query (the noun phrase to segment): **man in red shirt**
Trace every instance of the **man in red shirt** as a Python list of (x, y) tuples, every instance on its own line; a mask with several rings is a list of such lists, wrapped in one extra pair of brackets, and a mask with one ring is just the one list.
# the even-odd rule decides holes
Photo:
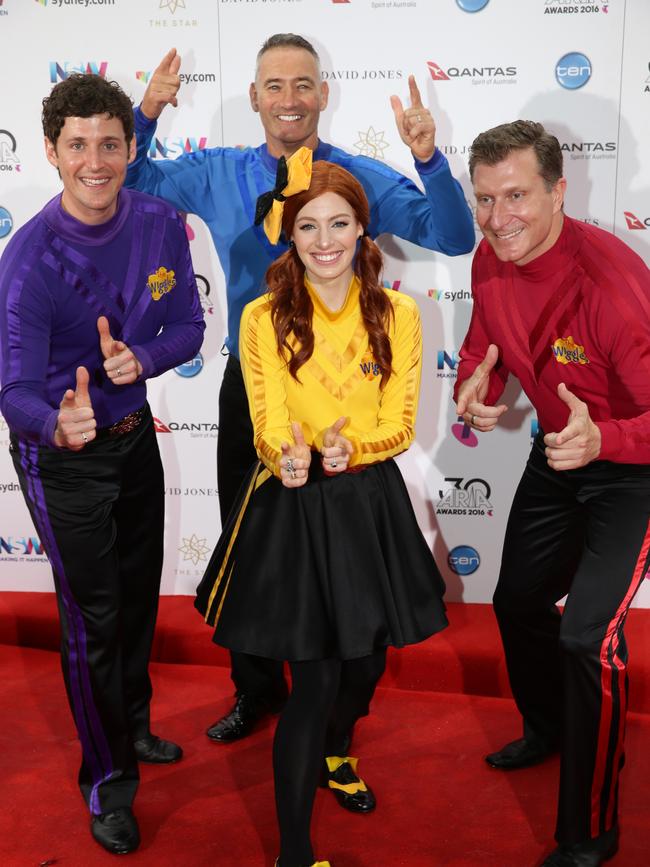
[[(623, 751), (627, 689), (627, 652), (623, 630), (626, 614), (650, 564), (650, 275), (643, 261), (614, 235), (567, 217), (562, 210), (566, 181), (562, 175), (562, 155), (558, 140), (537, 123), (518, 121), (481, 133), (471, 147), (470, 170), (477, 202), (477, 218), (484, 236), (473, 261), (473, 316), (461, 352), (456, 395), (458, 413), (477, 431), (492, 431), (507, 408), (497, 403), (510, 372), (518, 378), (539, 416), (540, 428), (510, 511), (494, 605), (502, 636), (512, 690), (523, 719), (523, 736), (485, 758), (492, 767), (506, 770), (529, 766), (560, 750), (561, 768), (555, 851), (544, 861), (544, 867), (596, 867), (612, 857), (618, 849), (617, 791)], [(562, 616), (555, 603), (568, 595)]]

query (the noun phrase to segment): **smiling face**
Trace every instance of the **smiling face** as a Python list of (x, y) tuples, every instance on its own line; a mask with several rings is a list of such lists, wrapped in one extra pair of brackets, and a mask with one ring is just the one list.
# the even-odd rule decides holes
[(318, 124), (320, 112), (327, 106), (328, 92), (327, 84), (321, 81), (317, 60), (305, 49), (293, 47), (280, 47), (267, 50), (260, 59), (255, 82), (250, 85), (250, 100), (254, 111), (259, 112), (264, 129), (269, 152), (273, 157), (289, 156), (303, 145), (315, 150), (318, 142)]
[(309, 201), (299, 212), (295, 220), (292, 236), (296, 251), (305, 267), (307, 277), (332, 308), (336, 309), (337, 300), (342, 304), (353, 273), (352, 263), (356, 252), (357, 240), (363, 235), (363, 229), (349, 203), (342, 196), (329, 191)]
[(554, 245), (562, 229), (562, 207), (566, 185), (565, 179), (561, 178), (549, 189), (540, 173), (537, 157), (532, 147), (512, 151), (505, 159), (494, 165), (480, 163), (474, 168), (473, 183), (477, 204), (477, 220), (483, 234), (500, 260), (513, 262), (517, 265), (524, 265), (546, 252)]
[(45, 139), (46, 155), (49, 162), (58, 169), (63, 183), (62, 205), (67, 212), (80, 221), (87, 224), (99, 224), (107, 221), (116, 211), (118, 193), (124, 182), (128, 165), (135, 157), (135, 138), (127, 145), (122, 122), (118, 118), (100, 114), (85, 118), (67, 116), (55, 146), (49, 139)]

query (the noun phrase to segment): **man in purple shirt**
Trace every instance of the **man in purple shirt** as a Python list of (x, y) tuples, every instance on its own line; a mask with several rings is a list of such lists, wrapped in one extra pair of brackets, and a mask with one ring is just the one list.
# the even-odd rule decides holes
[(128, 163), (135, 155), (131, 101), (115, 84), (93, 75), (74, 75), (57, 85), (42, 103), (47, 160), (59, 171), (64, 190), (14, 235), (0, 262), (0, 409), (10, 427), (12, 456), (30, 513), (52, 565), (60, 615), (62, 665), (68, 698), (83, 751), (78, 783), (91, 812), (91, 835), (108, 851), (120, 855), (138, 848), (139, 832), (131, 807), (139, 781), (137, 760), (158, 763), (180, 760), (182, 748), (151, 733), (149, 715), (151, 692), (148, 664), (157, 610), (163, 551), (164, 503), (163, 473), (151, 413), (146, 401), (146, 380), (194, 357), (202, 342), (204, 325), (183, 224), (171, 206), (145, 195), (122, 189)]

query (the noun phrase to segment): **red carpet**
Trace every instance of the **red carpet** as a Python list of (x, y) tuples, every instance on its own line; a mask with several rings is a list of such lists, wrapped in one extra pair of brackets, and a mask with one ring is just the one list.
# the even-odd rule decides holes
[[(391, 656), (390, 668), (373, 704), (373, 715), (359, 723), (354, 752), (362, 756), (362, 771), (378, 794), (379, 808), (370, 816), (353, 816), (342, 811), (327, 792), (318, 791), (314, 822), (317, 853), (339, 867), (535, 867), (552, 846), (558, 761), (510, 775), (493, 771), (482, 761), (483, 754), (518, 734), (519, 720), (513, 704), (507, 697), (496, 628), (488, 605), (451, 605), (449, 630), (424, 644)], [(227, 747), (211, 744), (203, 734), (205, 727), (230, 706), (231, 683), (221, 654), (209, 643), (210, 634), (186, 598), (164, 598), (155, 650), (158, 661), (152, 667), (155, 685), (154, 730), (183, 744), (185, 759), (172, 767), (144, 767), (136, 807), (143, 837), (140, 850), (128, 858), (128, 864), (185, 867), (250, 867), (273, 864), (277, 849), (270, 764), (271, 722), (246, 741)], [(79, 752), (64, 693), (56, 652), (55, 605), (47, 594), (0, 593), (0, 703), (3, 709), (0, 748), (3, 771), (3, 808), (0, 814), (0, 863), (5, 867), (48, 864), (74, 867), (115, 864), (116, 858), (103, 852), (87, 833), (87, 816), (75, 783)], [(628, 631), (632, 688), (627, 743), (628, 761), (621, 784), (622, 845), (612, 867), (640, 867), (649, 863), (650, 834), (646, 806), (650, 793), (650, 762), (647, 746), (650, 729), (650, 658), (647, 633), (648, 612), (631, 611)]]

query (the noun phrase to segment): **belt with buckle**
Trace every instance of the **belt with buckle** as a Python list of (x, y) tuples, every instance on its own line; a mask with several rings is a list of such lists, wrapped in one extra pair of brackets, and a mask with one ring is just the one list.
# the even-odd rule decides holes
[(145, 408), (143, 407), (130, 413), (109, 427), (98, 429), (96, 432), (96, 439), (100, 439), (118, 437), (122, 436), (136, 429), (142, 423), (145, 413)]

